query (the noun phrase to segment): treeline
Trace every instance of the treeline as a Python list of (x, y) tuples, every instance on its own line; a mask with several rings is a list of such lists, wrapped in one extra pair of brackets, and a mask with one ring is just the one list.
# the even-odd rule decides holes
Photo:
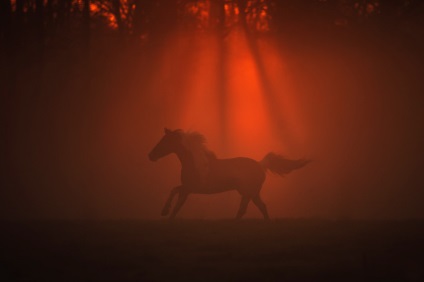
[(207, 31), (230, 28), (241, 23), (246, 23), (250, 30), (257, 32), (286, 30), (287, 25), (298, 23), (314, 28), (325, 26), (337, 28), (350, 27), (358, 25), (375, 25), (385, 28), (408, 19), (419, 19), (423, 14), (423, 3), (418, 0), (0, 0), (0, 41), (3, 47), (13, 50), (24, 47), (36, 48), (40, 49), (57, 44), (68, 44), (70, 41), (88, 45), (92, 37), (110, 35), (123, 41), (135, 40), (142, 42), (163, 36), (177, 28), (186, 28)]

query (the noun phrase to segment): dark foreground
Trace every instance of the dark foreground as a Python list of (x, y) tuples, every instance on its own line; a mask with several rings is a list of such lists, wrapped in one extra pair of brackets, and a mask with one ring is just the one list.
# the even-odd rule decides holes
[(64, 222), (56, 221), (34, 222), (3, 222), (1, 238), (0, 279), (5, 281), (196, 281), (424, 281), (424, 222), (413, 221), (401, 222), (350, 221), (282, 220), (264, 222), (257, 220), (245, 220), (241, 222), (225, 221), (183, 221), (172, 222), (152, 221), (102, 221)]

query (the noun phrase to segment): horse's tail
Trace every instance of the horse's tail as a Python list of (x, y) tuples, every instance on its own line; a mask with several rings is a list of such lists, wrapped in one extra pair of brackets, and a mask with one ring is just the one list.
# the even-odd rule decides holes
[(303, 167), (310, 162), (310, 160), (304, 159), (293, 160), (287, 159), (280, 155), (270, 152), (260, 161), (260, 163), (265, 170), (269, 170), (273, 173), (283, 176), (294, 170), (298, 169)]

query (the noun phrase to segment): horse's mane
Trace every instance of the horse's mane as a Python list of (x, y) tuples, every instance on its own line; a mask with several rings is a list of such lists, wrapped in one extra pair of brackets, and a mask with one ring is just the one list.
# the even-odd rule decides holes
[(205, 176), (209, 171), (210, 160), (216, 160), (216, 155), (212, 151), (207, 148), (206, 143), (206, 138), (201, 134), (199, 132), (193, 131), (184, 132), (183, 130), (176, 130), (182, 136), (182, 142), (183, 146), (191, 152), (195, 166), (201, 176)]
[(176, 131), (182, 136), (183, 144), (183, 145), (193, 153), (201, 153), (205, 154), (208, 159), (216, 159), (216, 157), (215, 153), (207, 148), (206, 144), (206, 140), (205, 136), (200, 133), (195, 131), (191, 131), (185, 132), (181, 130)]

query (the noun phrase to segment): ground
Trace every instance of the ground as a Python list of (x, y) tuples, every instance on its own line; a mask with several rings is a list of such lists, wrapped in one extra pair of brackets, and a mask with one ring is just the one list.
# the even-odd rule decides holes
[(181, 219), (172, 222), (162, 221), (60, 221), (2, 222), (4, 230), (1, 235), (0, 274), (2, 281), (209, 281), (424, 281), (424, 221), (344, 221), (284, 219), (267, 221), (249, 219), (241, 221), (185, 220)]

